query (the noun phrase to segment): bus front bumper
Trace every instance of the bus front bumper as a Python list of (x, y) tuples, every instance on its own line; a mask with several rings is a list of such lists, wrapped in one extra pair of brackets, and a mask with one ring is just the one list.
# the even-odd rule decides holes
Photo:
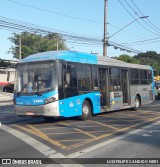
[(28, 106), (14, 105), (14, 111), (16, 115), (21, 116), (41, 116), (56, 117), (60, 116), (59, 112), (58, 103), (59, 102), (53, 102), (55, 103), (45, 104), (47, 105), (32, 106)]

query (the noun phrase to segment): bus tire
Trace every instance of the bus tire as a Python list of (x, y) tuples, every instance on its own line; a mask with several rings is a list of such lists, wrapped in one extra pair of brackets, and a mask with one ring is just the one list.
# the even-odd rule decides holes
[(91, 107), (88, 101), (86, 99), (83, 103), (82, 108), (82, 115), (80, 117), (81, 120), (86, 120), (91, 119), (92, 115), (91, 111)]
[(140, 105), (140, 98), (137, 96), (136, 95), (135, 102), (135, 107), (131, 108), (135, 111), (137, 111), (139, 109)]

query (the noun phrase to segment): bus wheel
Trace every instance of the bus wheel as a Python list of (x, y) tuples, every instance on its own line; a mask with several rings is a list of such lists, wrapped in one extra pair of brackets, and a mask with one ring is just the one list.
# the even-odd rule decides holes
[(136, 95), (135, 102), (135, 107), (133, 107), (134, 112), (135, 111), (139, 109), (140, 105), (140, 98), (137, 96)]
[(84, 120), (91, 119), (92, 115), (91, 111), (91, 107), (88, 101), (86, 100), (85, 100), (82, 107), (82, 115), (80, 116), (81, 120)]

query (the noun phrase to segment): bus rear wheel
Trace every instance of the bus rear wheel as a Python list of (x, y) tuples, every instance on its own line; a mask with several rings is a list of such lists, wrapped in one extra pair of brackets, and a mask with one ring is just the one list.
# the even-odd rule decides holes
[(140, 106), (140, 98), (137, 96), (136, 95), (135, 102), (135, 107), (131, 108), (135, 111), (138, 110)]
[(82, 106), (82, 115), (80, 117), (81, 120), (86, 120), (91, 119), (92, 115), (91, 111), (91, 107), (88, 101), (86, 100), (85, 100)]

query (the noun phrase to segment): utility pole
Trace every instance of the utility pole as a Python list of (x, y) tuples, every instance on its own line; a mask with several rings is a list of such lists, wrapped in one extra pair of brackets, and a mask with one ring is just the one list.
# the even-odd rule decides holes
[(19, 61), (21, 61), (21, 33), (19, 36)]
[(107, 56), (107, 45), (108, 41), (107, 36), (107, 20), (108, 6), (108, 0), (104, 0), (104, 32), (103, 45), (103, 56)]

